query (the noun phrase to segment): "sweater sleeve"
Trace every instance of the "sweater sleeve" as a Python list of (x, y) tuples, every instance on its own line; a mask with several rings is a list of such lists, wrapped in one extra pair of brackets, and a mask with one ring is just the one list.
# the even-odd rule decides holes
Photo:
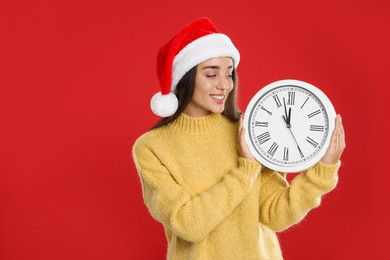
[(337, 172), (341, 162), (329, 165), (318, 162), (315, 166), (304, 172), (296, 176), (289, 185), (284, 175), (271, 170), (265, 171), (261, 174), (262, 182), (260, 200), (260, 222), (275, 231), (282, 231), (302, 220), (310, 210), (320, 205), (321, 200), (321, 196), (331, 191), (336, 186), (338, 179)]
[(179, 184), (149, 147), (142, 145), (136, 143), (133, 148), (133, 156), (141, 181), (144, 201), (152, 216), (167, 227), (178, 236), (190, 242), (198, 242), (202, 240), (227, 216), (234, 210), (250, 191), (261, 169), (260, 164), (254, 160), (239, 158), (238, 167), (232, 170), (224, 178), (209, 189), (197, 195), (192, 195), (186, 188)]

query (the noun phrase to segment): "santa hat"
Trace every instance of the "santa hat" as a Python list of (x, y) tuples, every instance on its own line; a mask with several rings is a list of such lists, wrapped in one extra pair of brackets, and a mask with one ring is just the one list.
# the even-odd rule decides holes
[(172, 93), (175, 89), (177, 84), (184, 75), (195, 66), (211, 58), (224, 57), (232, 57), (235, 68), (239, 65), (240, 54), (228, 36), (219, 32), (210, 19), (204, 17), (195, 20), (189, 24), (163, 46), (159, 50), (157, 57), (157, 73), (161, 88), (161, 91), (155, 94), (151, 100), (151, 109), (157, 115), (163, 117), (168, 117), (172, 115), (177, 111), (178, 105), (177, 97)]

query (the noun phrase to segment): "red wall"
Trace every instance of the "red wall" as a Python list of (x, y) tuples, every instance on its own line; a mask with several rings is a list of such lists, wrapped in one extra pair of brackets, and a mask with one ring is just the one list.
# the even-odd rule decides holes
[(258, 89), (275, 80), (290, 78), (304, 80), (320, 87), (332, 100), (337, 112), (342, 114), (347, 140), (338, 188), (325, 197), (321, 206), (310, 213), (302, 223), (279, 235), (285, 259), (385, 259), (387, 243), (383, 238), (389, 235), (388, 191), (389, 174), (386, 169), (389, 151), (388, 95), (384, 91), (389, 87), (390, 5), (386, 0), (348, 1), (333, 0), (265, 1), (159, 1), (96, 1), (77, 0), (67, 1), (33, 1), (1, 0), (0, 5), (0, 141), (0, 259), (164, 259), (166, 244), (162, 228), (148, 214), (142, 200), (140, 184), (130, 153), (134, 140), (150, 128), (157, 119), (149, 109), (149, 99), (159, 89), (155, 71), (155, 58), (158, 47), (191, 20), (201, 16), (209, 16), (221, 31), (229, 35), (241, 52), (242, 58), (238, 71), (241, 85), (240, 104), (243, 110)]

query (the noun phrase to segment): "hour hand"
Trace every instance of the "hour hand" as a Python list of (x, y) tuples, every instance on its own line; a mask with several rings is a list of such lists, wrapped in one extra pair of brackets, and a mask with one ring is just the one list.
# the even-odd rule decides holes
[(287, 120), (286, 120), (288, 125), (290, 126), (291, 120), (291, 107), (289, 107), (289, 111), (288, 115)]
[(287, 111), (285, 99), (283, 96), (283, 101), (284, 105), (285, 115), (283, 115), (283, 118), (287, 126), (288, 124), (289, 126), (289, 116), (287, 115)]

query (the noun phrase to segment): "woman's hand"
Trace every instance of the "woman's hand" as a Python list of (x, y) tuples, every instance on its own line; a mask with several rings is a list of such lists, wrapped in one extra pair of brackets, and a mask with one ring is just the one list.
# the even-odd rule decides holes
[(327, 164), (333, 164), (337, 163), (341, 156), (346, 146), (344, 129), (342, 123), (341, 116), (337, 114), (336, 118), (335, 127), (332, 137), (330, 145), (327, 150), (325, 154), (321, 160), (322, 163)]
[(241, 114), (240, 118), (240, 122), (238, 136), (238, 140), (239, 146), (238, 148), (240, 156), (249, 159), (255, 159), (251, 152), (250, 151), (245, 139), (245, 129), (243, 126), (243, 114)]

